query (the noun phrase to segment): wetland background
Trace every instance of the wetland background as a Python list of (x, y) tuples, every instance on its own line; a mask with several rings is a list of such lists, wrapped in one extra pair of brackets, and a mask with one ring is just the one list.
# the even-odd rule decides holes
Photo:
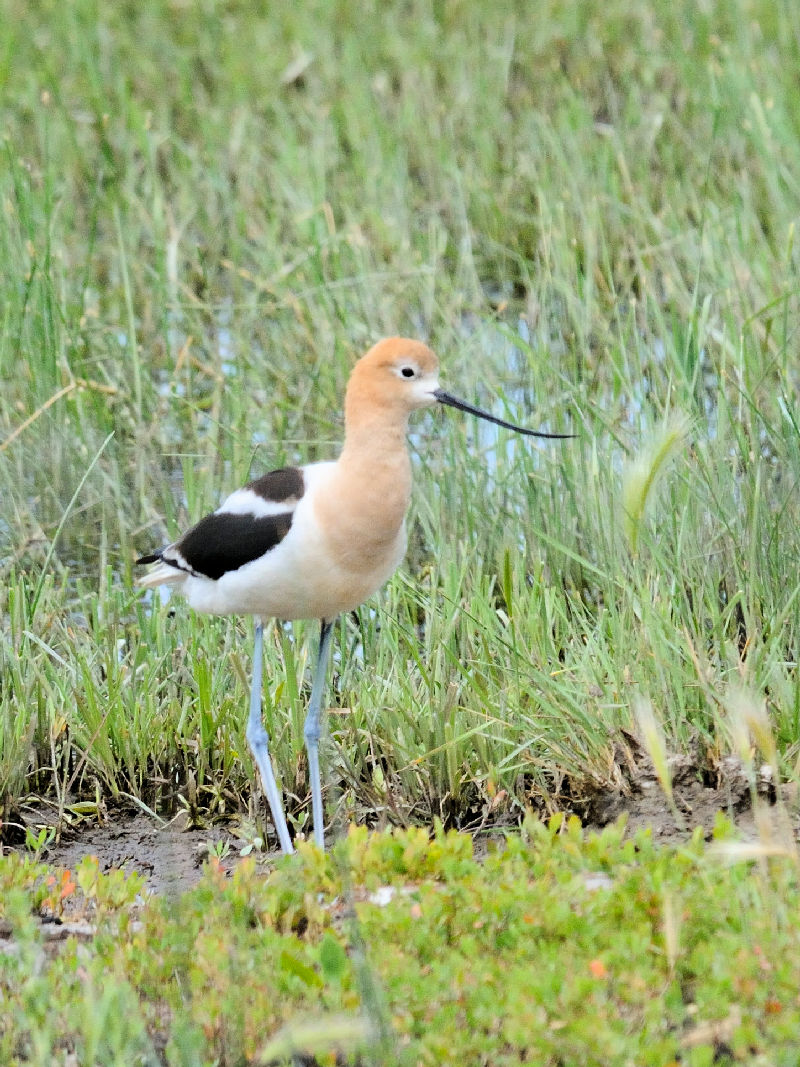
[[(792, 807), (800, 753), (800, 578), (798, 283), (800, 9), (788, 0), (486, 4), (473, 0), (273, 5), (155, 0), (113, 4), (0, 1), (4, 40), (0, 49), (0, 814), (3, 842), (47, 857), (60, 835), (71, 848), (87, 828), (115, 833), (129, 816), (193, 827), (221, 856), (220, 835), (253, 850), (271, 838), (244, 735), (252, 634), (248, 620), (197, 618), (183, 604), (136, 592), (133, 559), (176, 535), (252, 474), (336, 454), (344, 386), (355, 358), (383, 334), (421, 336), (440, 354), (443, 385), (520, 422), (577, 433), (575, 441), (533, 445), (450, 412), (423, 415), (413, 425), (415, 487), (408, 560), (382, 593), (337, 629), (326, 755), (328, 811), (335, 824), (505, 831), (533, 812), (565, 830), (571, 812), (599, 825), (627, 810), (632, 824), (710, 833), (718, 807), (733, 817), (762, 799)], [(661, 898), (662, 860), (653, 858), (657, 953), (665, 952), (664, 999), (645, 997), (634, 976), (600, 1023), (575, 985), (583, 1023), (562, 998), (536, 1062), (593, 1062), (585, 1050), (609, 1027), (604, 1064), (622, 1047), (699, 1057), (768, 1049), (780, 1026), (797, 1035), (796, 1008), (755, 979), (754, 989), (701, 1004), (702, 967), (672, 936), (680, 887)], [(275, 627), (266, 645), (264, 711), (291, 824), (302, 834), (309, 806), (302, 732), (309, 664), (306, 627)], [(193, 1062), (188, 1033), (211, 1062), (249, 1062), (261, 1040), (229, 1002), (181, 1029), (179, 1007), (159, 1005), (143, 1024), (142, 1062)], [(7, 1057), (39, 1047), (92, 1062), (91, 1020), (45, 1023), (34, 997), (0, 1033)], [(396, 1015), (423, 1063), (437, 1057), (431, 998)], [(732, 901), (759, 894), (759, 924), (786, 914), (773, 888), (721, 881)], [(505, 1024), (482, 1062), (520, 1062), (528, 1045)], [(633, 864), (627, 845), (579, 845), (566, 835), (588, 865)], [(717, 938), (728, 972), (746, 972), (743, 944), (698, 926), (692, 938)], [(268, 926), (285, 912), (260, 909), (247, 867), (232, 895)], [(341, 976), (318, 959), (312, 916), (306, 961), (328, 990)], [(697, 1011), (729, 1023), (682, 1046)], [(128, 984), (108, 1016), (133, 1018), (135, 995)], [(120, 1035), (118, 1063), (130, 1063), (138, 1038)], [(753, 1022), (771, 996), (778, 1005), (765, 1031)], [(65, 977), (65, 1013), (83, 1002)], [(540, 989), (545, 1016), (560, 994)], [(600, 952), (590, 938), (580, 972)], [(457, 1032), (485, 1033), (473, 1018)]]

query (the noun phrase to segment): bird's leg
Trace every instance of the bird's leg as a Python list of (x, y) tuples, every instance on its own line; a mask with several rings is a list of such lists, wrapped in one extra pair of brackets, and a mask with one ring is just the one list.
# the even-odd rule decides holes
[(262, 671), (263, 653), (263, 625), (260, 617), (255, 617), (255, 640), (249, 717), (246, 732), (247, 740), (259, 770), (262, 782), (270, 808), (274, 824), (282, 850), (286, 854), (292, 854), (294, 850), (288, 830), (281, 797), (277, 785), (269, 752), (269, 738), (262, 721), (261, 704)]
[(312, 814), (315, 844), (324, 851), (324, 827), (319, 757), (319, 741), (321, 733), (322, 700), (324, 691), (327, 668), (334, 622), (322, 619), (321, 626), (319, 650), (308, 709), (304, 727), (304, 736), (307, 750), (309, 775), (312, 797)]

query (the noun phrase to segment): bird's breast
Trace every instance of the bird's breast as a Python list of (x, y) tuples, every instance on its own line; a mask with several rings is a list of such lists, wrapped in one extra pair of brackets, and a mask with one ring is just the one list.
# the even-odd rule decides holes
[(321, 485), (313, 496), (314, 513), (321, 533), (328, 545), (332, 561), (345, 570), (361, 572), (393, 570), (403, 557), (406, 545), (405, 518), (410, 499), (410, 475), (401, 464), (392, 471), (336, 472), (328, 482)]

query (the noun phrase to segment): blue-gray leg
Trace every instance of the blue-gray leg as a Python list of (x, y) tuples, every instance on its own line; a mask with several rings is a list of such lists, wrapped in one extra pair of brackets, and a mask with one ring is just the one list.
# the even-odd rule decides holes
[(263, 627), (261, 618), (255, 617), (255, 640), (249, 717), (246, 732), (246, 737), (259, 771), (281, 847), (283, 852), (289, 854), (294, 852), (286, 821), (281, 797), (278, 789), (268, 748), (269, 740), (262, 721), (261, 699), (263, 650)]
[(324, 692), (327, 667), (333, 631), (333, 621), (322, 620), (321, 625), (319, 651), (304, 729), (304, 736), (307, 750), (309, 775), (312, 797), (312, 814), (315, 844), (324, 851), (324, 826), (319, 757), (319, 742), (321, 733), (322, 700)]

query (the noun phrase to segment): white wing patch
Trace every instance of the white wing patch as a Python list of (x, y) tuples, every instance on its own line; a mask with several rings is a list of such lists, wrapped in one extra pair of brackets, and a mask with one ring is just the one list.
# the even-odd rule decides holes
[(216, 513), (225, 513), (237, 515), (251, 515), (258, 518), (284, 514), (293, 510), (297, 501), (293, 499), (278, 501), (268, 500), (248, 488), (240, 488), (229, 495), (218, 508)]

